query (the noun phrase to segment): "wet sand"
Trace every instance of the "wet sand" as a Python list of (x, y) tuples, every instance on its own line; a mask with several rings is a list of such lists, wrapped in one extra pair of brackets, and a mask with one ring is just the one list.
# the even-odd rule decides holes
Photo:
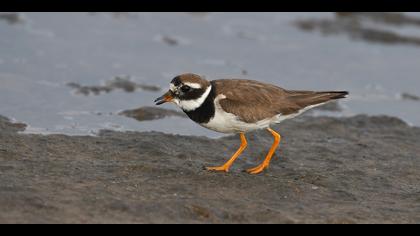
[(130, 80), (130, 76), (116, 76), (111, 80), (106, 82), (106, 85), (98, 86), (83, 86), (77, 83), (71, 82), (66, 85), (75, 90), (75, 94), (81, 94), (87, 96), (91, 94), (99, 95), (103, 92), (108, 93), (116, 89), (120, 89), (124, 91), (129, 93), (134, 92), (138, 89), (141, 89), (147, 91), (151, 91), (156, 92), (161, 90), (160, 86), (139, 84), (134, 82)]
[(273, 160), (269, 170), (260, 175), (253, 176), (241, 171), (260, 163), (273, 140), (266, 131), (250, 133), (248, 137), (249, 146), (228, 173), (214, 173), (203, 170), (203, 166), (222, 165), (240, 144), (237, 136), (229, 136), (218, 139), (165, 134), (158, 132), (127, 132), (103, 131), (98, 137), (80, 136), (24, 134), (17, 133), (25, 128), (25, 124), (12, 124), (6, 118), (0, 117), (0, 223), (7, 223), (420, 223), (420, 147), (418, 143), (420, 128), (410, 127), (397, 118), (379, 116), (371, 117), (361, 115), (350, 118), (302, 117), (273, 127), (283, 135), (281, 146)]
[(384, 25), (395, 25), (400, 26), (405, 25), (420, 26), (420, 18), (407, 16), (400, 13), (359, 13), (337, 12), (335, 15), (335, 19), (321, 19), (299, 20), (295, 21), (295, 25), (299, 28), (305, 31), (312, 31), (317, 30), (326, 35), (331, 35), (346, 34), (351, 40), (358, 40), (375, 43), (379, 43), (387, 45), (398, 44), (406, 44), (416, 46), (420, 46), (420, 37), (406, 36), (387, 30), (368, 27), (365, 26), (366, 22), (372, 21)]
[(126, 110), (119, 113), (119, 115), (121, 115), (136, 119), (137, 121), (141, 121), (154, 120), (161, 119), (166, 117), (175, 116), (184, 118), (188, 118), (186, 114), (184, 112), (155, 107), (147, 106), (149, 107), (141, 107), (136, 109), (130, 110)]

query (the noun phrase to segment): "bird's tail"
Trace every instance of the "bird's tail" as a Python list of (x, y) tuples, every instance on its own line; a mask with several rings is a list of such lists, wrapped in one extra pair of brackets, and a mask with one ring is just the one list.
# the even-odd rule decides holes
[(322, 95), (332, 100), (344, 98), (346, 98), (349, 93), (348, 91), (327, 91), (325, 92), (317, 92), (318, 95)]
[(297, 104), (304, 107), (311, 105), (321, 104), (334, 100), (344, 98), (346, 98), (349, 93), (346, 91), (325, 91), (321, 92), (305, 91), (288, 91), (290, 92), (290, 96), (289, 98), (291, 99)]

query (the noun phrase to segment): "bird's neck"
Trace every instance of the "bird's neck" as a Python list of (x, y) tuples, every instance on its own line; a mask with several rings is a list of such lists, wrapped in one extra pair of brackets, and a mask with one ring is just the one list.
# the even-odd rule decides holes
[(185, 113), (189, 116), (189, 118), (198, 123), (207, 123), (210, 119), (214, 117), (215, 111), (215, 106), (214, 102), (215, 96), (215, 89), (213, 83), (211, 83), (211, 85), (207, 88), (205, 93), (198, 99), (203, 98), (199, 105), (200, 106), (198, 106), (191, 110), (189, 109), (185, 109), (181, 107)]

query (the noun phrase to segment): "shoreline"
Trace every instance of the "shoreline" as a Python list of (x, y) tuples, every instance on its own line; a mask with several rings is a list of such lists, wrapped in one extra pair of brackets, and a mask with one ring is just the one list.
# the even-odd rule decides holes
[(233, 153), (239, 145), (239, 138), (235, 135), (214, 139), (201, 136), (190, 136), (167, 134), (159, 132), (131, 132), (103, 131), (97, 136), (70, 136), (58, 134), (45, 135), (16, 133), (24, 129), (24, 124), (10, 123), (6, 118), (0, 117), (0, 223), (7, 223), (420, 223), (420, 148), (417, 143), (420, 136), (420, 127), (411, 127), (399, 119), (394, 117), (357, 115), (353, 117), (340, 118), (303, 116), (273, 127), (279, 131), (283, 139), (267, 171), (255, 176), (242, 171), (261, 162), (272, 142), (271, 135), (263, 130), (247, 134), (248, 147), (232, 167), (230, 173), (217, 173), (205, 171), (203, 167), (223, 164)]

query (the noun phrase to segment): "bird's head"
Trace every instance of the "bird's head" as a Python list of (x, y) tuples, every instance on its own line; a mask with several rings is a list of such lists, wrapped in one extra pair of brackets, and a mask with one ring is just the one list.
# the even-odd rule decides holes
[(164, 94), (160, 97), (155, 100), (157, 106), (158, 105), (168, 102), (174, 103), (178, 106), (185, 111), (191, 111), (201, 106), (209, 94), (211, 89), (211, 85), (209, 81), (198, 75), (190, 73), (175, 76), (170, 83), (169, 90)]

